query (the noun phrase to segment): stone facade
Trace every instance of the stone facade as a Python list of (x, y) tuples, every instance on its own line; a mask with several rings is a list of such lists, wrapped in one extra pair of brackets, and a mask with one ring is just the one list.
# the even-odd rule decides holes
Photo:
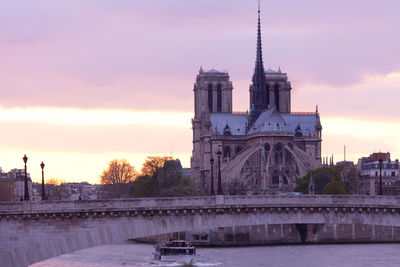
[[(321, 166), (321, 152), (322, 130), (318, 109), (314, 112), (291, 112), (291, 84), (286, 73), (282, 72), (280, 68), (276, 71), (269, 69), (264, 71), (261, 49), (261, 28), (259, 19), (256, 64), (250, 90), (250, 107), (248, 112), (232, 112), (232, 93), (233, 87), (228, 73), (215, 70), (205, 71), (201, 68), (194, 84), (194, 116), (192, 120), (193, 138), (193, 148), (191, 162), (191, 175), (192, 179), (198, 187), (202, 194), (209, 194), (211, 177), (217, 178), (219, 163), (221, 166), (224, 194), (274, 194), (293, 191), (297, 179), (303, 177), (307, 171)], [(219, 150), (222, 154), (220, 164), (217, 155)]]
[[(360, 194), (369, 195), (378, 195), (378, 187), (380, 171), (381, 171), (382, 179), (383, 195), (400, 195), (400, 165), (398, 159), (392, 161), (390, 157), (390, 153), (388, 152), (386, 153), (373, 153), (368, 157), (364, 157), (358, 160), (357, 168), (360, 172)], [(380, 170), (379, 160), (382, 160), (382, 170)]]
[[(13, 199), (14, 201), (18, 201), (24, 198), (25, 190), (25, 170), (23, 169), (12, 169), (6, 174), (2, 174), (6, 177), (14, 181), (13, 192)], [(28, 187), (28, 192), (30, 200), (33, 200), (32, 181), (29, 173), (27, 173)]]

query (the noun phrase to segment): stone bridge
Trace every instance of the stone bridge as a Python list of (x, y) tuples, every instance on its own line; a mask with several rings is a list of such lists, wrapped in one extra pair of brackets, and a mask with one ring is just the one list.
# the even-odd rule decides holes
[(359, 237), (365, 242), (390, 241), (395, 242), (400, 240), (400, 198), (376, 196), (329, 196), (323, 195), (305, 196), (266, 196), (222, 196), (210, 197), (125, 199), (113, 200), (79, 201), (29, 202), (0, 203), (0, 258), (1, 266), (23, 266), (59, 255), (94, 246), (113, 243), (135, 238), (167, 233), (198, 230), (205, 230), (217, 227), (254, 226), (263, 226), (265, 230), (274, 225), (280, 225), (282, 238), (285, 233), (284, 225), (321, 225), (321, 233), (330, 234), (330, 241), (346, 239), (356, 241)]

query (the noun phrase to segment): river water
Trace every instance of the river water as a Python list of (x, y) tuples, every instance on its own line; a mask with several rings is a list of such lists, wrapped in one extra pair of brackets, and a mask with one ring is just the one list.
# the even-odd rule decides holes
[[(350, 244), (348, 245), (312, 245), (278, 246), (241, 247), (229, 248), (197, 248), (197, 254), (199, 254), (198, 261), (195, 266), (245, 267), (262, 266), (305, 266), (309, 267), (318, 266), (318, 267), (339, 266), (363, 267), (368, 266), (383, 266), (387, 267), (400, 266), (400, 244)], [(107, 245), (95, 247), (78, 251), (71, 254), (67, 254), (30, 265), (34, 267), (98, 267), (135, 266), (140, 267), (157, 266), (151, 260), (152, 253), (154, 250), (152, 245), (127, 242), (122, 244)], [(165, 266), (181, 266), (177, 264), (162, 265)]]

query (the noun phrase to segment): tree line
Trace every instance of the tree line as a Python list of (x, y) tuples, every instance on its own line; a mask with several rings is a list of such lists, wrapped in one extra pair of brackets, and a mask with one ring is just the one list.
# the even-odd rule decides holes
[(311, 176), (312, 178), (312, 183), (314, 194), (359, 194), (360, 187), (359, 172), (355, 166), (350, 166), (342, 164), (340, 164), (330, 167), (325, 167), (319, 168), (315, 170), (309, 171), (302, 179), (298, 179), (296, 183), (296, 187), (295, 192), (301, 192), (307, 194), (309, 193)]
[(188, 196), (197, 195), (197, 191), (191, 181), (189, 177), (185, 177), (182, 173), (182, 167), (179, 160), (175, 160), (171, 157), (148, 156), (143, 164), (140, 173), (126, 159), (115, 159), (108, 163), (107, 168), (102, 173), (100, 177), (100, 181), (104, 186), (109, 198), (122, 197), (158, 197), (181, 196)]

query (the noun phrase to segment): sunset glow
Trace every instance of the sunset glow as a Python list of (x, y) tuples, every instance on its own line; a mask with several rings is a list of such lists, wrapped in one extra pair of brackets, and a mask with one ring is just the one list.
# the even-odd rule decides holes
[[(42, 174), (39, 165), (42, 160), (46, 163), (46, 176), (64, 178), (70, 181), (83, 181), (98, 182), (99, 176), (107, 163), (115, 158), (126, 158), (139, 170), (147, 155), (166, 155), (180, 158), (184, 167), (189, 167), (192, 149), (193, 85), (200, 68), (227, 70), (233, 85), (233, 111), (245, 111), (249, 109), (249, 88), (255, 60), (257, 1), (199, 1), (169, 0), (165, 1), (95, 1), (82, 2), (60, 1), (24, 1), (24, 6), (14, 1), (1, 1), (0, 6), (0, 149), (0, 166), (6, 171), (23, 166), (22, 158), (25, 153), (29, 156), (28, 169), (36, 182)], [(347, 160), (355, 160), (376, 151), (391, 152), (393, 160), (400, 157), (400, 101), (400, 38), (397, 34), (400, 22), (398, 1), (344, 1), (324, 2), (313, 0), (304, 2), (262, 1), (262, 31), (264, 62), (265, 68), (280, 69), (287, 74), (292, 86), (292, 111), (315, 111), (318, 104), (322, 125), (322, 156), (334, 155), (335, 161), (343, 160), (343, 145), (347, 146)]]
[(176, 127), (190, 127), (190, 122), (191, 114), (187, 113), (152, 111), (119, 110), (115, 109), (111, 110), (99, 109), (94, 110), (84, 109), (58, 108), (0, 108), (0, 121), (9, 122), (33, 122), (68, 125), (84, 125), (88, 126), (93, 125), (142, 125), (145, 127), (146, 125)]

